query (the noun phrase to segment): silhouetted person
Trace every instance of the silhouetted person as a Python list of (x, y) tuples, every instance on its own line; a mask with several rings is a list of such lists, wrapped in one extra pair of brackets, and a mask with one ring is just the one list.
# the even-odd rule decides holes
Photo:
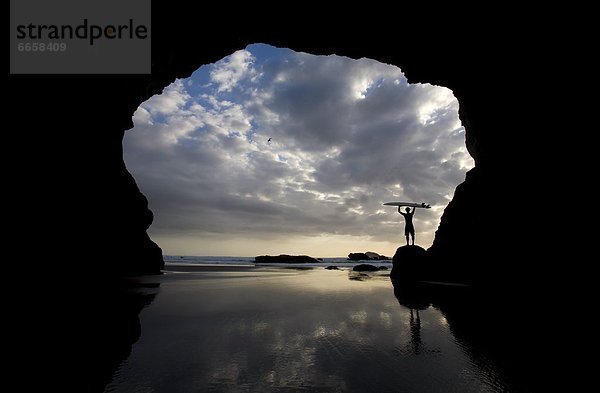
[(412, 221), (416, 208), (413, 208), (412, 213), (409, 207), (405, 208), (406, 213), (401, 212), (401, 208), (399, 205), (398, 209), (398, 212), (404, 216), (405, 220), (405, 234), (407, 245), (409, 245), (409, 235), (411, 236), (412, 240), (412, 245), (414, 245), (415, 233), (414, 226)]

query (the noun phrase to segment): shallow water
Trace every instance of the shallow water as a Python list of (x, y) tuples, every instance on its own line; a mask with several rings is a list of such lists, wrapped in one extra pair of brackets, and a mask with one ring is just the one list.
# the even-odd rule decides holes
[(474, 355), (467, 344), (454, 337), (444, 313), (435, 308), (411, 309), (401, 304), (394, 294), (394, 288), (386, 272), (360, 274), (346, 270), (332, 271), (321, 269), (247, 268), (168, 273), (163, 276), (145, 279), (160, 284), (156, 299), (140, 313), (141, 335), (128, 358), (122, 362), (104, 391), (111, 392), (268, 392), (272, 391), (345, 392), (487, 392), (507, 391), (507, 386), (492, 364)]

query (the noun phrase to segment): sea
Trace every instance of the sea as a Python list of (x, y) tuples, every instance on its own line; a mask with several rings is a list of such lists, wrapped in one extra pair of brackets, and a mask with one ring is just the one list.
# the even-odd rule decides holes
[(320, 258), (318, 263), (295, 263), (291, 264), (285, 263), (256, 263), (254, 257), (218, 256), (192, 256), (170, 255), (164, 255), (164, 261), (167, 266), (181, 265), (202, 266), (227, 265), (234, 266), (276, 266), (311, 267), (319, 267), (336, 266), (342, 268), (350, 268), (356, 265), (366, 263), (376, 266), (385, 266), (391, 269), (392, 265), (392, 260), (386, 260), (382, 261), (374, 260), (350, 261), (345, 257)]
[[(530, 363), (518, 360), (529, 359), (527, 347), (508, 345), (522, 328), (518, 323), (511, 323), (510, 313), (484, 304), (480, 307), (464, 300), (469, 292), (466, 288), (440, 287), (436, 296), (390, 280), (388, 270), (360, 274), (348, 267), (332, 270), (321, 268), (297, 268), (296, 264), (282, 264), (278, 266), (234, 267), (254, 264), (254, 258), (195, 256), (169, 256), (166, 270), (164, 274), (132, 278), (132, 288), (123, 304), (130, 305), (124, 321), (114, 325), (130, 327), (132, 340), (115, 340), (116, 358), (109, 360), (99, 376), (112, 375), (104, 380), (103, 393), (274, 392), (313, 392), (326, 393), (402, 392), (423, 393), (446, 392), (479, 393), (528, 392), (506, 371), (527, 370)], [(341, 258), (326, 258), (317, 266), (329, 264), (348, 266), (358, 263)], [(493, 344), (502, 343), (496, 352)], [(213, 265), (198, 268), (192, 265)]]

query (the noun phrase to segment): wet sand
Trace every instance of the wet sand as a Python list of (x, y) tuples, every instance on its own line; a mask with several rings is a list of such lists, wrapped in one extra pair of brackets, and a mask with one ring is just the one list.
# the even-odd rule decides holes
[(201, 391), (244, 392), (306, 391), (315, 392), (401, 392), (491, 392), (507, 390), (506, 383), (491, 363), (478, 357), (464, 341), (454, 337), (449, 322), (441, 311), (432, 307), (401, 304), (387, 272), (358, 273), (347, 270), (299, 269), (292, 267), (168, 266), (164, 275), (134, 279), (147, 291), (154, 291), (154, 300), (140, 312), (141, 333), (128, 358), (121, 363), (104, 391), (111, 392), (186, 392)]

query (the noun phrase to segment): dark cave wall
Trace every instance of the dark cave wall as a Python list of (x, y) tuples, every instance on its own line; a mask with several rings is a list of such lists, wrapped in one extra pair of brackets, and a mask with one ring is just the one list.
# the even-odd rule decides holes
[[(467, 145), (478, 166), (468, 174), (445, 212), (430, 253), (436, 256), (437, 270), (467, 281), (481, 276), (487, 281), (500, 270), (504, 272), (506, 290), (490, 289), (508, 311), (497, 313), (493, 307), (487, 312), (503, 320), (499, 334), (511, 338), (520, 326), (528, 326), (531, 321), (553, 321), (523, 338), (535, 337), (541, 349), (558, 337), (555, 308), (569, 305), (548, 300), (548, 296), (561, 297), (568, 293), (558, 280), (531, 280), (531, 288), (518, 292), (513, 284), (537, 272), (572, 272), (584, 259), (564, 258), (553, 268), (539, 254), (556, 254), (556, 248), (546, 246), (558, 237), (547, 236), (554, 226), (541, 226), (534, 220), (547, 212), (522, 217), (523, 201), (537, 206), (546, 197), (544, 190), (556, 184), (543, 176), (546, 165), (558, 156), (552, 151), (532, 166), (532, 157), (545, 150), (538, 138), (531, 144), (527, 136), (540, 127), (525, 119), (557, 110), (557, 104), (532, 115), (531, 104), (541, 93), (530, 83), (541, 61), (530, 61), (541, 53), (539, 42), (546, 32), (536, 28), (534, 37), (522, 34), (525, 29), (496, 8), (491, 16), (472, 21), (473, 10), (463, 13), (430, 6), (418, 13), (400, 3), (394, 11), (371, 3), (358, 9), (346, 9), (342, 17), (305, 4), (292, 6), (293, 20), (248, 6), (248, 11), (226, 4), (217, 9), (191, 12), (189, 2), (152, 0), (153, 75), (9, 75), (6, 116), (12, 120), (3, 133), (5, 195), (5, 229), (9, 231), (7, 269), (16, 294), (27, 294), (25, 303), (9, 301), (9, 309), (19, 308), (12, 319), (20, 335), (27, 335), (18, 352), (36, 357), (33, 373), (47, 385), (49, 381), (81, 391), (90, 370), (97, 375), (98, 389), (86, 391), (101, 391), (114, 364), (122, 361), (136, 337), (122, 334), (136, 324), (135, 317), (122, 326), (121, 307), (113, 305), (109, 290), (112, 276), (140, 272), (155, 273), (162, 264), (160, 250), (145, 233), (153, 217), (132, 176), (126, 170), (122, 156), (122, 134), (132, 126), (131, 117), (138, 105), (178, 77), (186, 77), (203, 64), (211, 63), (256, 41), (318, 54), (339, 54), (355, 58), (368, 57), (399, 66), (411, 83), (430, 83), (451, 88), (460, 102), (460, 116), (467, 129)], [(117, 358), (102, 365), (115, 349)], [(113, 346), (117, 339), (125, 343), (121, 348)], [(63, 370), (74, 367), (68, 379)], [(79, 359), (66, 365), (61, 359)], [(528, 240), (519, 236), (527, 230)], [(489, 258), (503, 262), (494, 265)], [(465, 311), (474, 315), (468, 304)], [(514, 216), (520, 221), (515, 227)]]
[[(493, 26), (473, 34), (473, 25), (461, 25), (455, 21), (427, 19), (420, 24), (400, 23), (395, 15), (381, 15), (377, 21), (363, 22), (363, 29), (356, 29), (352, 21), (333, 26), (324, 13), (310, 13), (310, 22), (293, 22), (262, 16), (249, 20), (242, 15), (228, 20), (228, 28), (219, 29), (217, 35), (212, 26), (199, 23), (197, 15), (183, 13), (172, 19), (172, 10), (177, 8), (176, 2), (162, 3), (154, 2), (153, 7), (152, 38), (152, 75), (14, 75), (9, 77), (9, 85), (15, 96), (9, 108), (14, 117), (24, 120), (14, 145), (24, 146), (25, 156), (37, 163), (37, 168), (27, 176), (16, 176), (15, 183), (23, 192), (18, 197), (27, 204), (26, 220), (18, 224), (23, 231), (31, 231), (30, 222), (41, 223), (37, 230), (47, 231), (37, 245), (43, 249), (67, 248), (71, 250), (65, 258), (96, 273), (119, 274), (158, 272), (163, 264), (160, 248), (145, 234), (153, 219), (146, 199), (125, 167), (122, 155), (122, 139), (124, 131), (132, 127), (131, 116), (140, 103), (159, 92), (176, 78), (185, 78), (203, 64), (211, 63), (251, 43), (262, 42), (317, 54), (337, 54), (356, 58), (367, 57), (399, 66), (412, 84), (419, 82), (446, 86), (453, 90), (460, 103), (460, 114), (467, 131), (467, 145), (477, 164), (457, 191), (454, 199), (444, 214), (431, 253), (460, 265), (463, 260), (474, 261), (502, 242), (500, 237), (510, 230), (510, 225), (499, 218), (495, 207), (500, 197), (513, 197), (510, 184), (518, 174), (506, 162), (507, 148), (511, 155), (511, 161), (519, 162), (519, 152), (511, 148), (511, 135), (506, 130), (513, 126), (503, 91), (515, 77), (510, 72), (512, 47), (495, 35)], [(422, 32), (425, 28), (438, 40), (434, 41)], [(51, 187), (36, 187), (49, 180)], [(60, 230), (52, 230), (59, 223)]]

